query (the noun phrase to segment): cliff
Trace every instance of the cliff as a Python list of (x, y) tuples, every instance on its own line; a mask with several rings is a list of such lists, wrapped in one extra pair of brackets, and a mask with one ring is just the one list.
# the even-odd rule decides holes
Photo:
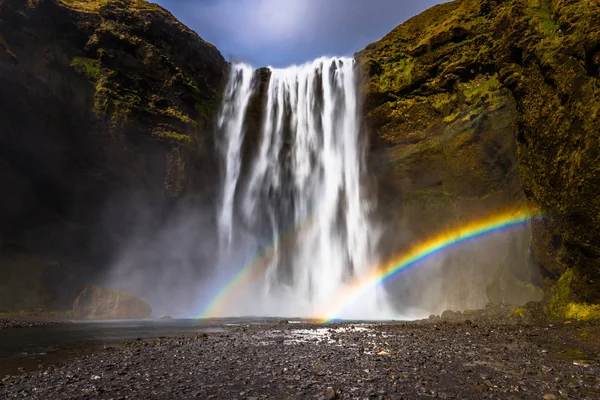
[[(444, 269), (437, 270), (447, 287), (427, 287), (428, 276), (404, 275), (396, 293), (407, 305), (416, 295), (454, 298), (447, 308), (462, 308), (491, 301), (523, 302), (540, 295), (532, 285), (545, 286), (562, 278), (561, 295), (565, 298), (566, 281), (577, 300), (600, 302), (600, 78), (600, 9), (596, 0), (458, 0), (436, 6), (413, 18), (357, 54), (363, 77), (365, 124), (370, 140), (368, 163), (383, 225), (382, 259), (433, 233), (459, 226), (468, 220), (512, 207), (540, 208), (546, 216), (523, 231), (469, 250), (467, 258), (459, 254), (444, 260)], [(113, 258), (115, 248), (132, 237), (134, 227), (143, 221), (148, 232), (159, 226), (182, 200), (194, 195), (196, 204), (214, 201), (218, 163), (213, 131), (228, 65), (218, 51), (160, 7), (142, 0), (0, 0), (0, 181), (4, 187), (0, 210), (0, 312), (39, 307), (70, 308), (73, 299)], [(264, 90), (259, 90), (248, 112), (249, 146), (244, 148), (244, 160), (252, 157), (262, 116)], [(468, 288), (477, 288), (479, 298), (461, 298)], [(269, 72), (259, 69), (263, 89)]]
[(0, 0), (0, 179), (3, 189), (0, 217), (1, 271), (8, 279), (1, 279), (0, 309), (35, 307), (45, 304), (70, 308), (73, 296), (81, 290), (72, 274), (93, 277), (112, 256), (112, 250), (132, 234), (132, 227), (142, 219), (149, 226), (157, 224), (179, 200), (193, 193), (209, 198), (215, 182), (216, 152), (213, 148), (213, 126), (228, 65), (217, 49), (180, 23), (167, 11), (156, 5), (140, 0)]
[[(406, 238), (400, 232), (408, 232), (415, 237), (425, 236), (427, 231), (444, 229), (460, 223), (461, 219), (509, 207), (528, 205), (542, 209), (545, 218), (532, 224), (531, 253), (534, 263), (541, 266), (542, 277), (530, 268), (512, 268), (511, 275), (519, 281), (543, 284), (543, 277), (555, 281), (571, 267), (574, 272), (572, 287), (581, 301), (600, 301), (600, 152), (600, 8), (595, 0), (458, 0), (434, 7), (408, 21), (357, 55), (364, 73), (365, 110), (371, 139), (371, 166), (381, 172), (377, 179), (381, 207), (388, 222), (388, 247), (401, 247)], [(514, 238), (514, 246), (522, 248), (529, 238)], [(510, 266), (510, 259), (493, 262)]]

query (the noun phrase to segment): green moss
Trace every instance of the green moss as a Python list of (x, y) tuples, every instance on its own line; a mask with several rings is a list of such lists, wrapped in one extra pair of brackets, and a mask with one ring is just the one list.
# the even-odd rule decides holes
[(100, 65), (100, 61), (88, 58), (76, 57), (71, 61), (70, 66), (74, 68), (78, 73), (84, 76), (88, 79), (92, 81), (96, 81), (100, 76), (101, 72)]
[(573, 320), (581, 321), (592, 320), (600, 320), (600, 305), (594, 304), (595, 305), (576, 303), (568, 303), (565, 309), (565, 315), (566, 319)]
[(443, 122), (447, 123), (451, 123), (457, 119), (459, 117), (460, 113), (461, 112), (455, 112), (455, 113), (448, 115), (444, 117)]
[(577, 278), (572, 269), (568, 269), (561, 277), (555, 285), (549, 290), (549, 299), (545, 307), (545, 312), (550, 320), (559, 321), (578, 320), (576, 321), (595, 320), (600, 319), (600, 305), (577, 302), (575, 294), (573, 292), (573, 287)]
[(160, 128), (156, 128), (158, 129), (153, 130), (153, 136), (165, 141), (172, 143), (174, 143), (185, 146), (192, 149), (194, 148), (194, 140), (190, 136), (172, 131), (164, 130)]
[(403, 58), (398, 61), (386, 65), (386, 69), (384, 73), (380, 75), (378, 82), (378, 87), (381, 92), (398, 92), (403, 88), (409, 85), (412, 81), (412, 72), (413, 64), (409, 58)]
[(489, 96), (491, 92), (498, 90), (501, 86), (498, 80), (497, 75), (494, 75), (488, 79), (481, 82), (481, 80), (473, 81), (468, 84), (464, 85), (463, 93), (468, 101), (481, 98), (485, 96)]
[(172, 107), (169, 107), (165, 109), (161, 109), (155, 110), (159, 113), (170, 117), (175, 118), (185, 123), (185, 124), (189, 124), (195, 126), (197, 125), (197, 122), (181, 111)]
[(156, 4), (145, 0), (129, 0), (125, 2), (121, 0), (57, 0), (66, 7), (76, 10), (80, 12), (95, 13), (107, 6), (124, 7), (130, 7), (136, 10), (162, 10), (162, 8)]
[(525, 319), (527, 317), (528, 313), (527, 309), (522, 307), (517, 307), (519, 308), (515, 308), (508, 314), (509, 318)]
[(553, 18), (550, 4), (551, 0), (528, 0), (528, 6), (529, 6), (527, 14), (531, 19), (531, 23), (541, 36), (546, 36), (555, 34), (558, 30), (559, 26)]
[(142, 99), (139, 94), (134, 91), (121, 88), (117, 88), (120, 90), (115, 90), (110, 86), (104, 86), (104, 84), (99, 84), (96, 88), (94, 110), (96, 114), (108, 116), (113, 122), (118, 122), (122, 123), (128, 120), (129, 115), (132, 111), (140, 108), (142, 101)]

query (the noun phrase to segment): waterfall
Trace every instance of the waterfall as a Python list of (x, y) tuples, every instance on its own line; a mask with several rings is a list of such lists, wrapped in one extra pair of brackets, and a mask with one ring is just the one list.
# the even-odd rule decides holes
[(219, 130), (226, 133), (223, 150), (223, 155), (226, 163), (223, 195), (219, 214), (218, 223), (221, 244), (229, 248), (232, 240), (234, 197), (240, 173), (241, 164), (240, 155), (241, 148), (244, 137), (244, 119), (252, 91), (252, 77), (253, 71), (251, 67), (243, 64), (235, 64), (232, 68), (225, 95), (224, 104), (218, 123)]
[[(292, 316), (309, 316), (326, 306), (345, 283), (377, 265), (372, 250), (378, 234), (369, 219), (369, 204), (361, 184), (364, 172), (363, 145), (359, 134), (361, 121), (354, 60), (350, 58), (320, 58), (309, 64), (281, 69), (271, 69), (267, 88), (262, 89), (256, 73), (247, 65), (233, 65), (219, 123), (219, 133), (224, 169), (219, 217), (219, 234), (222, 241), (222, 259), (240, 259), (233, 256), (251, 238), (256, 244), (255, 253), (265, 246), (272, 248), (267, 267), (245, 302), (232, 306), (232, 314)], [(245, 140), (249, 105), (253, 101), (262, 101), (263, 112), (256, 143)], [(364, 312), (378, 312), (383, 307), (373, 295), (354, 316), (365, 318)], [(245, 146), (254, 146), (251, 152), (244, 152)]]

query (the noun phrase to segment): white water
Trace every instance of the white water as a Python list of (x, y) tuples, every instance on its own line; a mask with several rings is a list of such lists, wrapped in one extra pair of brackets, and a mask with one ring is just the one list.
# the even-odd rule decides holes
[(232, 68), (225, 95), (224, 104), (218, 123), (219, 130), (227, 133), (224, 143), (223, 153), (226, 164), (225, 169), (224, 190), (218, 222), (220, 234), (220, 242), (228, 249), (232, 241), (234, 197), (240, 173), (240, 153), (244, 135), (244, 119), (253, 87), (252, 83), (253, 69), (249, 66), (242, 64), (235, 64)]
[[(369, 205), (361, 186), (364, 171), (363, 148), (359, 135), (360, 125), (356, 76), (353, 59), (348, 58), (322, 58), (308, 64), (282, 69), (272, 69), (264, 105), (262, 129), (251, 160), (242, 160), (246, 126), (244, 122), (249, 100), (261, 86), (252, 82), (253, 70), (246, 65), (234, 65), (219, 123), (225, 169), (219, 223), (223, 263), (234, 271), (242, 265), (232, 265), (236, 260), (253, 258), (238, 252), (249, 242), (273, 245), (267, 268), (246, 296), (238, 296), (236, 301), (226, 306), (228, 316), (244, 315), (309, 317), (324, 311), (344, 284), (378, 264), (372, 250), (378, 235), (369, 220)], [(388, 318), (392, 316), (382, 293), (374, 291), (344, 312), (344, 317), (365, 319)]]

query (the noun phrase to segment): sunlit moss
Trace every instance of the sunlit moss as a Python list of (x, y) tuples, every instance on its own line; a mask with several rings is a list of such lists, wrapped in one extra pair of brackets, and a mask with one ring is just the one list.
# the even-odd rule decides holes
[(501, 88), (501, 86), (497, 78), (497, 75), (492, 75), (489, 79), (481, 81), (482, 80), (475, 80), (468, 83), (464, 85), (465, 89), (463, 91), (467, 100), (472, 101), (477, 98), (480, 98), (486, 95), (489, 95), (490, 92), (497, 90)]
[(153, 132), (153, 136), (165, 141), (178, 144), (183, 145), (190, 148), (194, 148), (194, 141), (190, 136), (172, 131), (165, 130), (161, 129), (154, 129)]
[(157, 109), (156, 111), (161, 114), (169, 116), (177, 119), (187, 124), (193, 125), (197, 125), (197, 122), (192, 119), (181, 111), (172, 107), (169, 107), (165, 109)]
[(59, 0), (59, 2), (68, 7), (81, 12), (90, 12), (90, 13), (99, 11), (103, 6), (110, 5), (125, 7), (130, 7), (137, 10), (151, 10), (162, 9), (157, 4), (144, 0), (69, 0)]
[(512, 318), (525, 319), (528, 313), (527, 309), (522, 307), (517, 307), (519, 308), (514, 308), (509, 314), (509, 318)]
[[(401, 193), (408, 198), (410, 190), (423, 190), (423, 175), (434, 185), (440, 185), (457, 198), (474, 195), (481, 198), (505, 191), (507, 176), (517, 176), (530, 202), (552, 217), (547, 221), (536, 223), (532, 246), (535, 257), (550, 276), (558, 276), (571, 267), (581, 279), (577, 284), (577, 301), (600, 302), (600, 182), (598, 174), (600, 107), (600, 55), (597, 50), (600, 21), (600, 10), (594, 0), (527, 0), (481, 1), (458, 0), (436, 6), (407, 21), (357, 55), (366, 77), (363, 86), (366, 96), (367, 122), (379, 142), (387, 147), (394, 170), (381, 185), (391, 186), (390, 193)], [(431, 154), (435, 138), (445, 152), (442, 158)], [(443, 174), (428, 165), (442, 165)], [(450, 131), (456, 139), (444, 137)]]
[(101, 73), (100, 66), (100, 61), (98, 60), (88, 58), (76, 57), (71, 61), (71, 66), (80, 74), (84, 76), (90, 80), (95, 81), (99, 78)]
[(565, 309), (565, 318), (575, 320), (581, 321), (588, 320), (600, 320), (600, 305), (595, 305), (576, 303), (568, 303)]
[(600, 305), (582, 303), (574, 301), (577, 298), (573, 292), (572, 293), (574, 281), (576, 277), (573, 271), (570, 269), (565, 272), (554, 286), (550, 289), (549, 293), (550, 297), (545, 308), (545, 311), (551, 320), (562, 321), (575, 320), (579, 321), (600, 319)]

